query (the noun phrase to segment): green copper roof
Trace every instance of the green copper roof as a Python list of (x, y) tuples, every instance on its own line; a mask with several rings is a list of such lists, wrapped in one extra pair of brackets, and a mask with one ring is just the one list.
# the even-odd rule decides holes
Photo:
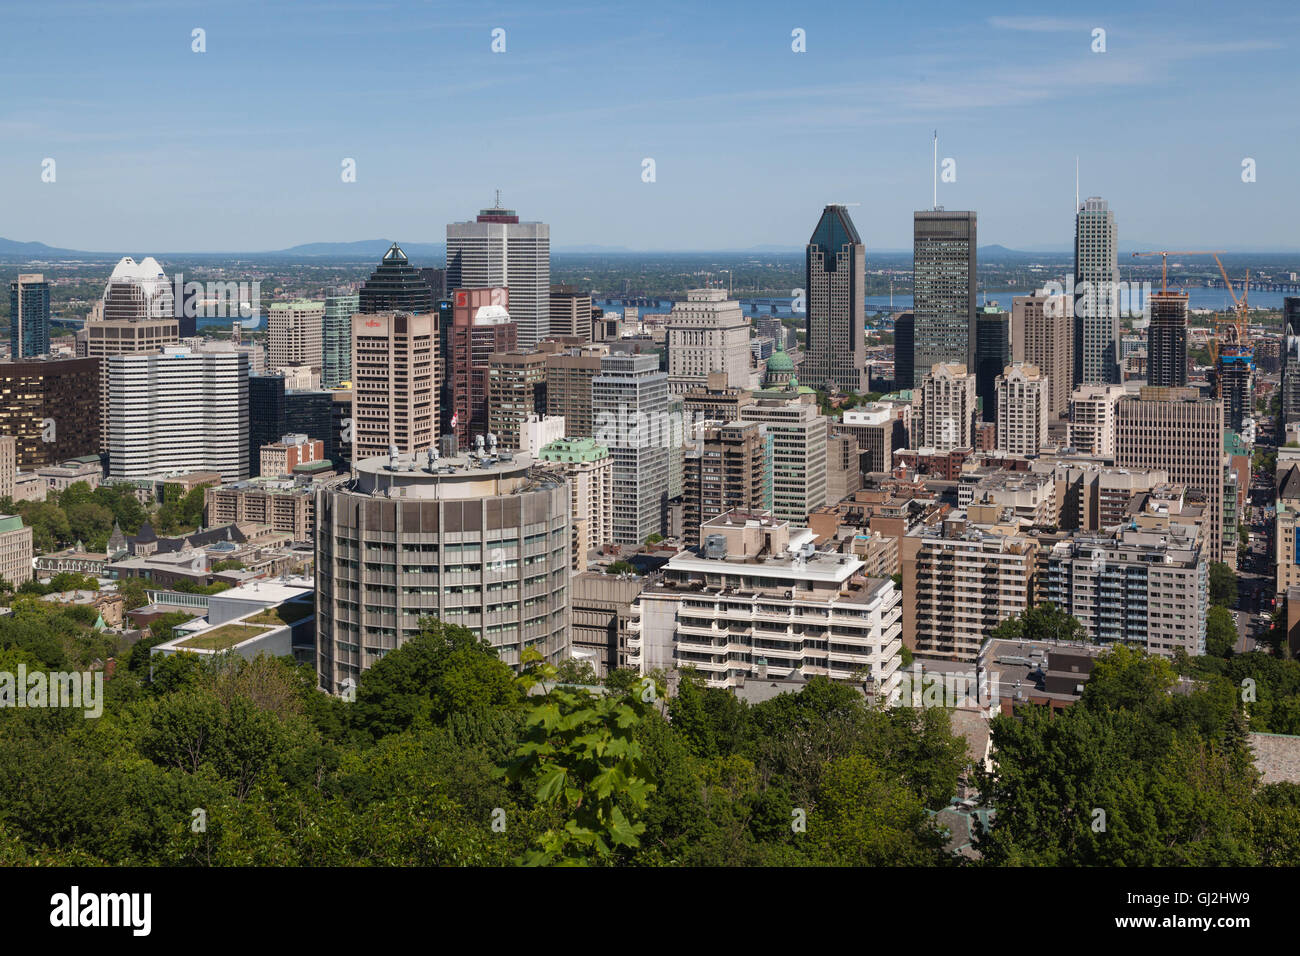
[(554, 441), (542, 447), (539, 451), (539, 459), (549, 462), (570, 463), (589, 462), (609, 457), (609, 449), (592, 438), (567, 438)]
[(788, 353), (783, 348), (778, 347), (767, 361), (767, 370), (769, 373), (774, 372), (792, 372), (794, 369), (794, 364)]
[(13, 516), (0, 516), (0, 533), (9, 532), (19, 530), (23, 527), (22, 517), (15, 515)]

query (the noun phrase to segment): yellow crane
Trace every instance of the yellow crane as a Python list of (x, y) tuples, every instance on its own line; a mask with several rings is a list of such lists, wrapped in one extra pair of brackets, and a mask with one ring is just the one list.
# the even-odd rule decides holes
[(1167, 293), (1167, 256), (1172, 255), (1212, 255), (1218, 266), (1228, 291), (1233, 300), (1235, 319), (1217, 323), (1214, 334), (1210, 340), (1211, 362), (1217, 362), (1220, 339), (1230, 339), (1234, 344), (1245, 345), (1248, 338), (1248, 302), (1249, 270), (1247, 270), (1242, 299), (1238, 299), (1230, 279), (1219, 257), (1221, 251), (1183, 251), (1162, 250), (1154, 251), (1133, 252), (1133, 257), (1146, 257), (1158, 255), (1162, 257), (1162, 294)]

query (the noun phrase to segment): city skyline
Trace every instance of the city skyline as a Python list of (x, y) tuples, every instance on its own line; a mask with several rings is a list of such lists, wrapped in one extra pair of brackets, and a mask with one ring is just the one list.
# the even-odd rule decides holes
[[(1297, 139), (1281, 74), (1300, 19), (1281, 3), (1172, 22), (1167, 3), (1137, 13), (1112, 5), (1086, 17), (1042, 18), (1020, 3), (992, 16), (945, 4), (923, 22), (896, 11), (847, 10), (842, 18), (762, 5), (745, 18), (668, 3), (629, 19), (616, 10), (577, 8), (543, 12), (508, 4), (480, 16), (431, 10), (403, 11), (343, 3), (319, 10), (257, 9), (259, 30), (248, 32), (245, 6), (161, 12), (153, 4), (127, 4), (132, 18), (73, 3), (10, 11), (9, 19), (29, 40), (7, 62), (12, 96), (0, 119), (9, 148), (0, 162), (5, 238), (85, 251), (131, 247), (197, 252), (278, 250), (313, 241), (349, 241), (380, 235), (432, 241), (501, 188), (505, 203), (553, 226), (556, 250), (581, 246), (650, 250), (798, 248), (809, 209), (833, 202), (863, 202), (860, 228), (867, 249), (906, 250), (910, 214), (931, 205), (933, 129), (939, 137), (941, 206), (978, 211), (988, 242), (1027, 251), (1068, 247), (1076, 156), (1084, 195), (1106, 195), (1135, 241), (1237, 250), (1295, 249), (1287, 223), (1298, 202), (1284, 169)], [(811, 138), (838, 144), (821, 158), (817, 177), (794, 177)], [(411, 108), (431, 109), (441, 121), (422, 130), (408, 123)], [(53, 47), (46, 18), (69, 9)], [(120, 123), (123, 99), (142, 99), (130, 124)], [(342, 182), (341, 165), (355, 160), (356, 182)], [(122, 195), (151, 195), (150, 204), (124, 206)], [(202, 28), (205, 53), (192, 52), (192, 30)], [(55, 182), (41, 182), (45, 159), (55, 160)], [(1244, 160), (1255, 162), (1255, 182), (1242, 182)], [(654, 182), (643, 182), (644, 159), (654, 159)], [(1105, 30), (1105, 52), (1093, 52), (1097, 29)], [(498, 27), (505, 52), (491, 52)]]

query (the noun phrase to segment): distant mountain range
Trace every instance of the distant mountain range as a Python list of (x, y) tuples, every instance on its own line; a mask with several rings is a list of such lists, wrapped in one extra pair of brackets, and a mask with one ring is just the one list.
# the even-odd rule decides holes
[[(391, 238), (341, 242), (317, 242), (301, 244), (280, 250), (193, 253), (159, 250), (138, 250), (134, 252), (94, 252), (53, 247), (41, 242), (24, 242), (0, 238), (0, 258), (11, 260), (43, 260), (67, 258), (102, 260), (114, 260), (123, 255), (151, 253), (156, 256), (214, 256), (332, 258), (354, 260), (379, 260), (393, 244)], [(666, 250), (637, 250), (624, 246), (580, 244), (552, 248), (554, 253), (562, 255), (687, 255), (692, 254), (739, 255), (801, 255), (805, 247), (801, 245), (762, 244), (742, 249), (709, 250), (701, 249)], [(1024, 249), (1012, 249), (999, 244), (990, 244), (978, 248), (978, 259), (983, 262), (1017, 261), (1074, 255), (1072, 247), (1031, 247)], [(442, 263), (445, 259), (445, 242), (398, 242), (415, 265)], [(1159, 244), (1121, 241), (1118, 249), (1121, 260), (1129, 259), (1132, 252), (1159, 249)], [(890, 249), (874, 248), (868, 244), (867, 255), (911, 256), (911, 248)], [(1295, 250), (1240, 249), (1227, 251), (1234, 255), (1292, 254)]]

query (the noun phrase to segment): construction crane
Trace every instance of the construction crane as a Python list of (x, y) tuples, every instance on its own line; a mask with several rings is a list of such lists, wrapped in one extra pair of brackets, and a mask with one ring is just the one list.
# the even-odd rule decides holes
[[(1132, 252), (1133, 257), (1162, 256), (1162, 285), (1161, 294), (1167, 293), (1167, 256), (1172, 255), (1213, 255), (1217, 263), (1219, 253), (1215, 251), (1181, 251), (1163, 250), (1159, 251)], [(1220, 270), (1222, 266), (1220, 262)]]
[(1234, 345), (1245, 346), (1248, 336), (1248, 302), (1249, 270), (1247, 270), (1242, 299), (1238, 299), (1230, 279), (1219, 257), (1221, 251), (1184, 251), (1163, 250), (1159, 251), (1134, 252), (1132, 257), (1162, 256), (1162, 294), (1167, 293), (1167, 256), (1172, 255), (1212, 255), (1224, 280), (1228, 291), (1233, 300), (1235, 319), (1225, 322), (1221, 321), (1216, 323), (1214, 334), (1210, 339), (1211, 362), (1217, 362), (1220, 340), (1230, 340)]

